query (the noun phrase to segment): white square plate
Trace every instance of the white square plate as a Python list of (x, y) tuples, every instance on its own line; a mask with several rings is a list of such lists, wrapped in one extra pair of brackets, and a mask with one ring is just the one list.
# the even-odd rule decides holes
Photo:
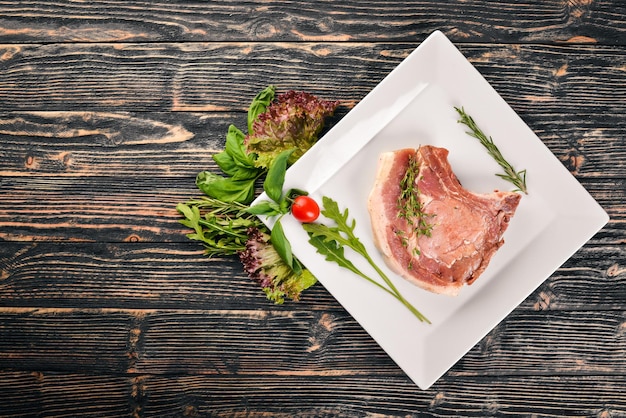
[[(431, 325), (419, 322), (403, 305), (370, 283), (333, 263), (327, 262), (308, 242), (308, 237), (299, 223), (289, 216), (283, 218), (282, 223), (294, 253), (325, 287), (364, 328), (420, 388), (427, 389), (609, 221), (608, 215), (509, 106), (443, 34), (437, 30), (420, 45), (292, 167), (288, 170), (284, 189), (297, 188), (307, 190), (320, 204), (323, 196), (331, 197), (356, 220), (356, 234), (366, 246), (373, 259), (389, 276), (404, 296), (431, 321)], [(464, 287), (458, 297), (451, 297), (429, 293), (407, 282), (389, 270), (374, 246), (366, 200), (374, 183), (378, 157), (382, 152), (428, 144), (447, 148), (452, 169), (465, 187), (476, 192), (489, 192), (495, 189), (511, 190), (515, 187), (494, 175), (501, 170), (478, 141), (466, 134), (467, 127), (459, 123), (455, 107), (464, 107), (486, 134), (492, 137), (506, 159), (518, 170), (526, 169), (529, 194), (524, 196), (504, 236), (505, 243), (496, 254), (485, 272), (473, 285)], [(378, 277), (367, 264), (355, 257), (350, 257), (355, 264), (373, 277)]]

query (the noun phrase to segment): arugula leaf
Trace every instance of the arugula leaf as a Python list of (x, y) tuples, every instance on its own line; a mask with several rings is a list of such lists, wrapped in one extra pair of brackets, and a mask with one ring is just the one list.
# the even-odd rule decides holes
[(201, 237), (203, 235), (202, 228), (199, 223), (201, 216), (198, 208), (194, 206), (188, 206), (182, 203), (180, 203), (175, 207), (180, 213), (184, 215), (186, 219), (179, 222), (184, 225), (192, 229), (194, 229), (197, 237)]
[[(320, 233), (310, 232), (310, 238), (309, 242), (316, 248), (318, 253), (324, 255), (327, 261), (334, 262), (340, 266), (345, 268), (364, 278), (370, 279), (362, 273), (352, 262), (345, 257), (344, 253), (344, 249), (337, 241), (330, 239), (325, 239), (325, 233)], [(308, 231), (315, 229), (315, 224), (311, 224), (312, 228), (304, 228)]]
[[(334, 238), (344, 245), (347, 245), (356, 251), (361, 254), (367, 254), (365, 247), (354, 234), (354, 230), (356, 226), (356, 222), (354, 218), (350, 224), (348, 220), (349, 213), (347, 207), (342, 213), (339, 209), (337, 202), (330, 198), (323, 196), (323, 206), (322, 215), (336, 222), (338, 227), (334, 228), (331, 228)], [(340, 231), (346, 235), (346, 239), (341, 235)]]
[(261, 228), (262, 224), (256, 216), (243, 212), (245, 206), (237, 203), (227, 203), (206, 197), (196, 200), (192, 200), (186, 203), (179, 203), (175, 208), (185, 217), (179, 222), (195, 231), (186, 235), (190, 239), (200, 241), (204, 244), (206, 253), (209, 257), (216, 256), (233, 255), (245, 250), (245, 244), (248, 238), (247, 230), (252, 227)]
[[(366, 248), (354, 233), (356, 222), (353, 218), (350, 222), (348, 209), (341, 211), (336, 201), (324, 195), (322, 215), (335, 222), (336, 226), (330, 227), (324, 224), (306, 223), (302, 224), (303, 228), (310, 236), (309, 242), (316, 248), (318, 253), (325, 256), (327, 261), (332, 261), (362, 277), (394, 297), (412, 312), (420, 321), (429, 323), (431, 322), (405, 299), (385, 273), (377, 266), (368, 253)], [(373, 279), (361, 271), (349, 260), (345, 256), (343, 247), (348, 247), (364, 258), (368, 263), (384, 281), (384, 285)]]

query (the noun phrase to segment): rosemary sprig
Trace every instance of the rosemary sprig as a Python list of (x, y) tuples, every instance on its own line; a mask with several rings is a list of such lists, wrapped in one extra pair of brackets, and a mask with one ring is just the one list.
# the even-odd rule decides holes
[(455, 107), (455, 109), (460, 116), (458, 122), (467, 126), (471, 131), (470, 133), (468, 130), (467, 134), (478, 139), (487, 151), (502, 168), (504, 170), (504, 174), (498, 173), (497, 176), (511, 183), (518, 188), (513, 191), (519, 191), (528, 194), (526, 183), (526, 170), (516, 171), (512, 165), (506, 161), (497, 147), (494, 143), (491, 137), (487, 137), (477, 125), (471, 116), (466, 113), (462, 107), (461, 108)]

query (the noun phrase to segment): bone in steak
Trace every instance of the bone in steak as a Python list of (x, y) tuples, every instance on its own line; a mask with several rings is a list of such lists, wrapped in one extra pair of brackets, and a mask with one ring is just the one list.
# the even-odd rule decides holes
[[(370, 194), (368, 204), (375, 243), (389, 268), (411, 282), (429, 291), (455, 296), (464, 284), (471, 284), (483, 273), (493, 255), (504, 242), (502, 236), (522, 197), (519, 193), (497, 191), (487, 194), (477, 194), (464, 189), (453, 172), (447, 159), (448, 149), (422, 145), (419, 149), (405, 149), (384, 153), (380, 156), (375, 184)], [(421, 204), (421, 212), (427, 215), (421, 218), (431, 227), (429, 233), (416, 233), (415, 227), (410, 225), (405, 218), (399, 215), (401, 207), (407, 203), (401, 199), (402, 188), (401, 183), (411, 165), (412, 158), (418, 171), (414, 176), (415, 184), (411, 191)]]

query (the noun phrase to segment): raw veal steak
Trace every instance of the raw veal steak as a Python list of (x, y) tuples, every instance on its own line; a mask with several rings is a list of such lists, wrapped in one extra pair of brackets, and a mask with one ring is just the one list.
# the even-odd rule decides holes
[[(447, 149), (430, 146), (422, 146), (418, 149), (405, 149), (381, 154), (379, 159), (377, 176), (368, 203), (375, 243), (390, 269), (411, 282), (429, 291), (455, 296), (465, 283), (471, 284), (483, 273), (493, 255), (504, 242), (502, 236), (519, 203), (521, 195), (517, 193), (496, 191), (489, 194), (477, 194), (464, 189), (453, 172), (447, 159), (448, 153)], [(407, 211), (412, 206), (409, 200), (411, 192), (422, 208), (416, 212), (427, 215), (415, 217), (415, 212)], [(415, 232), (421, 218), (422, 222), (422, 232)], [(413, 170), (408, 178), (406, 170)]]

